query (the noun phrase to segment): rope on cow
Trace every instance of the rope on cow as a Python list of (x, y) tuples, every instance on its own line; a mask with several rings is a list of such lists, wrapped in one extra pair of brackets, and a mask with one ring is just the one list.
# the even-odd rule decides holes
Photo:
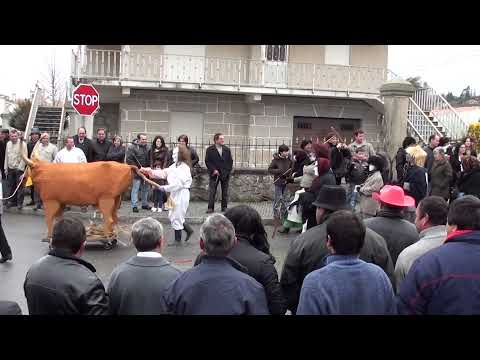
[(20, 178), (20, 180), (14, 192), (9, 197), (5, 198), (0, 198), (0, 200), (5, 201), (3, 200), (8, 200), (15, 196), (15, 195), (20, 187), (22, 183), (25, 176), (25, 171)]

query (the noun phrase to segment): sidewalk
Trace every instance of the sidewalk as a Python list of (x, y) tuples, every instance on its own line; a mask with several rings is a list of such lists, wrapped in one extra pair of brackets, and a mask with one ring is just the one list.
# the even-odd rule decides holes
[[(130, 224), (141, 218), (149, 216), (155, 218), (163, 223), (169, 223), (168, 216), (168, 212), (155, 212), (139, 209), (139, 213), (133, 213), (130, 202), (124, 200), (118, 212), (119, 222)], [(186, 217), (186, 221), (191, 224), (202, 224), (208, 215), (206, 214), (207, 206), (207, 202), (200, 201), (190, 202)], [(272, 202), (267, 201), (261, 202), (235, 203), (228, 203), (229, 208), (242, 204), (250, 206), (256, 209), (262, 218), (265, 225), (273, 225), (273, 217)], [(24, 214), (44, 216), (44, 211), (40, 210), (34, 211), (32, 206), (26, 206), (20, 211), (15, 207), (8, 209), (4, 208), (4, 212), (15, 214)], [(93, 207), (89, 206), (86, 213), (81, 212), (80, 207), (75, 206), (71, 206), (71, 210), (66, 212), (66, 214), (72, 214), (78, 216), (83, 219), (94, 219), (94, 214)], [(220, 202), (215, 204), (215, 212), (220, 212), (221, 207)], [(97, 221), (101, 220), (101, 213), (97, 211), (96, 216)]]

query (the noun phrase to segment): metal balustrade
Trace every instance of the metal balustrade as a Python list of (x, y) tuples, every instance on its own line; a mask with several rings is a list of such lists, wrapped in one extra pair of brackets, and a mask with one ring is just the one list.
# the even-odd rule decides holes
[(348, 91), (378, 94), (380, 85), (388, 78), (387, 69), (358, 66), (327, 65), (323, 64), (270, 62), (266, 61), (177, 55), (154, 54), (113, 50), (106, 50), (86, 49), (81, 53), (72, 53), (72, 77), (112, 80), (125, 80), (222, 85), (253, 87), (299, 89), (317, 91), (325, 90), (332, 91)]
[(427, 116), (432, 118), (444, 129), (447, 136), (453, 139), (459, 139), (465, 136), (468, 129), (468, 126), (451, 105), (439, 94), (433, 88), (424, 88), (416, 91), (413, 97), (414, 100)]

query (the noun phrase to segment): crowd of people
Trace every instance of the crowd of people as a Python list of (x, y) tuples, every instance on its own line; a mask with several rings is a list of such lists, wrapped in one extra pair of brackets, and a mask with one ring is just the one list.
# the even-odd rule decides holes
[[(96, 277), (94, 266), (81, 258), (86, 242), (85, 228), (79, 220), (66, 216), (55, 223), (50, 253), (33, 264), (26, 276), (24, 288), (30, 314), (96, 314), (127, 315), (146, 314), (199, 315), (379, 315), (480, 314), (480, 262), (480, 200), (474, 188), (480, 186), (475, 180), (478, 167), (474, 143), (470, 137), (455, 145), (433, 134), (424, 149), (412, 138), (406, 137), (395, 159), (396, 175), (392, 173), (388, 156), (375, 150), (365, 139), (364, 131), (357, 130), (354, 143), (347, 146), (336, 132), (329, 133), (324, 145), (305, 140), (291, 158), (288, 146), (280, 146), (268, 169), (274, 179), (274, 212), (283, 222), (281, 233), (296, 231), (300, 233), (291, 243), (279, 275), (262, 220), (257, 211), (245, 205), (228, 208), (222, 200), (223, 214), (210, 214), (200, 228), (200, 250), (193, 267), (183, 272), (171, 265), (161, 254), (166, 242), (162, 225), (151, 217), (142, 218), (132, 226), (132, 241), (138, 253), (114, 269), (107, 287)], [(146, 135), (140, 134), (138, 142), (125, 156), (159, 184), (155, 207), (161, 209), (168, 193), (177, 206), (169, 213), (176, 241), (180, 243), (183, 229), (189, 238), (193, 231), (184, 221), (192, 178), (192, 150), (188, 148), (188, 137), (170, 152), (161, 137), (156, 138), (148, 151)], [(232, 168), (230, 150), (223, 145), (223, 135), (217, 133), (214, 145), (207, 150), (211, 194), (220, 183), (227, 186)], [(14, 304), (7, 302), (0, 307), (12, 311)], [(213, 212), (213, 205), (209, 202), (207, 213)]]
[[(182, 229), (187, 233), (186, 240), (187, 242), (194, 231), (184, 220), (188, 209), (192, 179), (199, 171), (199, 157), (194, 147), (189, 144), (188, 136), (184, 134), (178, 136), (176, 146), (170, 149), (166, 145), (163, 136), (155, 136), (150, 147), (146, 134), (139, 133), (131, 144), (124, 144), (121, 136), (115, 135), (111, 141), (106, 138), (106, 129), (97, 128), (95, 140), (88, 138), (85, 127), (78, 128), (76, 136), (68, 136), (65, 140), (65, 146), (59, 151), (56, 145), (52, 144), (48, 133), (42, 133), (35, 126), (31, 131), (29, 141), (25, 144), (19, 131), (3, 129), (0, 133), (0, 156), (2, 175), (2, 184), (3, 204), (8, 208), (16, 206), (19, 210), (23, 210), (25, 189), (27, 181), (24, 175), (26, 166), (23, 156), (49, 163), (87, 163), (99, 161), (114, 161), (135, 166), (157, 183), (160, 187), (155, 189), (135, 173), (133, 179), (130, 197), (133, 212), (139, 213), (138, 203), (140, 198), (142, 210), (156, 212), (169, 211), (168, 215), (175, 233), (175, 244), (181, 243)], [(228, 191), (230, 175), (233, 168), (233, 161), (229, 147), (225, 145), (225, 136), (218, 132), (213, 139), (215, 143), (206, 149), (205, 164), (210, 175), (208, 213), (213, 213), (217, 188), (220, 183), (222, 191), (221, 212), (226, 211), (228, 204)], [(1, 244), (0, 248), (2, 257), (0, 262), (12, 261), (12, 252), (4, 235), (2, 238), (0, 231)], [(29, 184), (31, 200), (26, 206), (34, 206), (34, 210), (42, 209), (42, 202), (33, 184)], [(87, 206), (82, 206), (82, 211), (87, 212)], [(66, 210), (70, 209), (67, 205)]]

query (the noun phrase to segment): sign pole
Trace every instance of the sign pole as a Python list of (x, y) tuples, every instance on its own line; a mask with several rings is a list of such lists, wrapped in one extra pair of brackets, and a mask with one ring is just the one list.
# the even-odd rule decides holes
[(94, 137), (93, 130), (93, 125), (94, 115), (85, 115), (87, 116), (83, 116), (84, 120), (84, 126), (86, 130), (87, 137), (91, 139), (95, 138)]

